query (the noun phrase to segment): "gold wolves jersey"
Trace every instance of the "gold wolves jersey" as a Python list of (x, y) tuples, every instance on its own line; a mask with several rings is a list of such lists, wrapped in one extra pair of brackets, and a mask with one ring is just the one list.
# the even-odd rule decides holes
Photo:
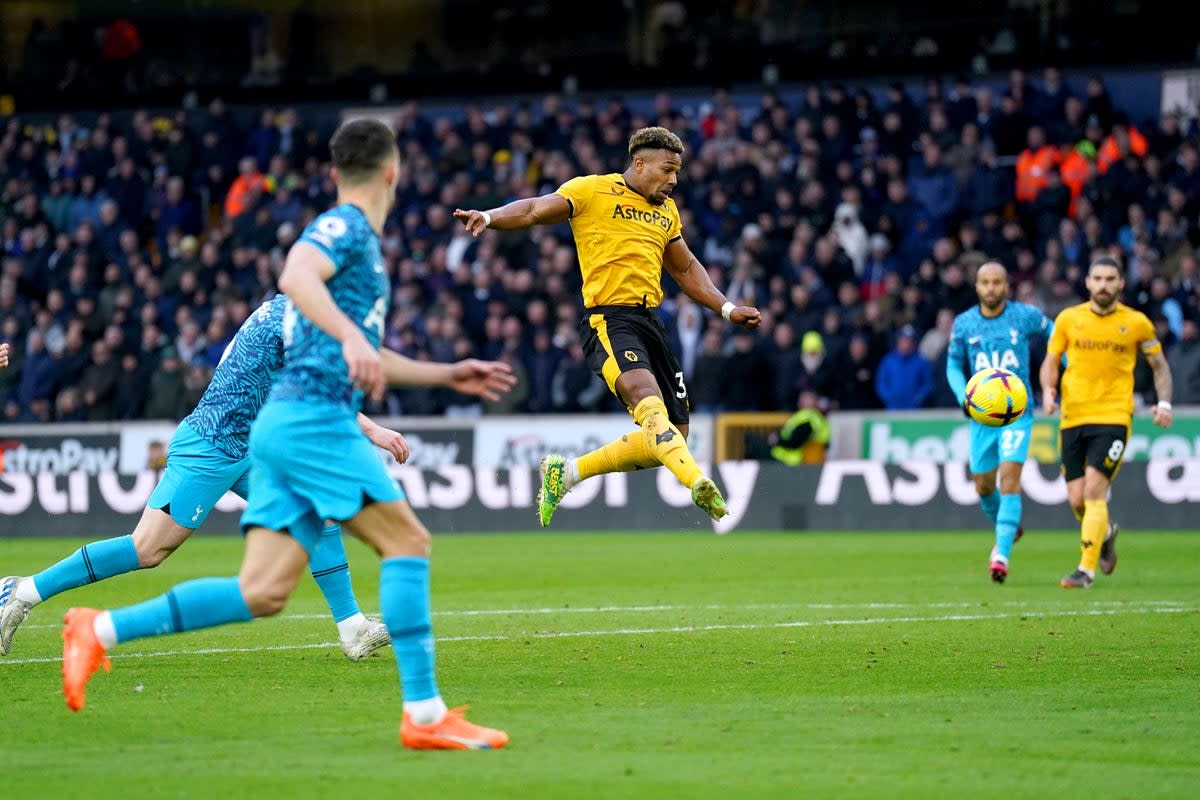
[(585, 308), (607, 305), (634, 305), (659, 306), (663, 296), (661, 278), (665, 250), (668, 244), (681, 236), (681, 220), (674, 201), (668, 198), (662, 205), (653, 205), (625, 184), (620, 174), (577, 177), (563, 184), (556, 192), (571, 204), (570, 220), (583, 276), (582, 292)]
[(1053, 333), (1047, 347), (1049, 353), (1056, 356), (1066, 353), (1067, 363), (1061, 384), (1062, 429), (1088, 424), (1130, 425), (1133, 409), (1134, 370), (1138, 351), (1148, 354), (1162, 352), (1153, 325), (1144, 314), (1120, 303), (1111, 314), (1100, 316), (1092, 310), (1089, 301), (1063, 310), (1055, 320)]

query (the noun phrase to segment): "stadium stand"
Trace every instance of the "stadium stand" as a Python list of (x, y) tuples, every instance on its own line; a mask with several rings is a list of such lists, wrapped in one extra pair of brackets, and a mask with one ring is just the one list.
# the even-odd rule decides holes
[[(1178, 403), (1199, 403), (1200, 243), (1200, 141), (1177, 114), (1137, 120), (1116, 105), (1099, 79), (1070, 82), (1050, 68), (1033, 78), (1016, 69), (1000, 93), (961, 77), (930, 81), (917, 97), (897, 83), (878, 92), (846, 84), (814, 85), (791, 101), (776, 93), (737, 96), (721, 89), (686, 105), (663, 93), (644, 104), (548, 95), (533, 100), (481, 100), (452, 112), (415, 101), (387, 108), (404, 158), (404, 173), (383, 243), (394, 292), (386, 344), (415, 357), (446, 361), (470, 355), (509, 360), (527, 388), (493, 408), (430, 389), (391, 392), (383, 410), (407, 415), (616, 410), (581, 362), (576, 339), (580, 280), (568, 226), (471, 240), (450, 217), (454, 207), (482, 208), (549, 191), (576, 174), (623, 171), (628, 132), (645, 124), (662, 124), (680, 133), (690, 148), (677, 194), (689, 242), (726, 293), (765, 311), (761, 331), (728, 336), (670, 286), (663, 313), (701, 411), (791, 410), (801, 389), (815, 389), (833, 409), (878, 408), (874, 372), (900, 335), (913, 337), (928, 369), (904, 370), (901, 379), (932, 373), (932, 386), (913, 387), (929, 408), (955, 405), (942, 376), (949, 319), (974, 301), (973, 272), (988, 257), (1008, 264), (1018, 298), (1054, 313), (1082, 298), (1082, 268), (1096, 253), (1116, 254), (1128, 268), (1127, 302), (1151, 315), (1175, 365)], [(0, 145), (0, 340), (13, 343), (13, 364), (0, 374), (1, 421), (177, 418), (188, 411), (242, 319), (271, 293), (287, 247), (333, 196), (324, 144), (338, 117), (334, 108), (229, 108), (216, 99), (205, 108), (1, 119)], [(1138, 390), (1152, 392), (1147, 372)]]

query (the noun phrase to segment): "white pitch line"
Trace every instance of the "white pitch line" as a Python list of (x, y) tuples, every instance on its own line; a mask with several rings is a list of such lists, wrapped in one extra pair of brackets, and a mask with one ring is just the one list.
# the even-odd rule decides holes
[[(731, 604), (681, 604), (574, 607), (544, 607), (497, 609), (470, 609), (434, 611), (433, 617), (461, 617), (623, 613), (652, 613), (674, 611), (715, 610), (719, 611), (808, 609), (815, 610), (839, 610), (862, 609), (871, 610), (894, 609), (920, 609), (979, 608), (991, 606), (1012, 607), (1026, 607), (1026, 601), (1005, 600), (986, 602), (888, 603), (855, 603), (841, 604), (807, 603)], [(1110, 606), (1125, 608), (1146, 606), (1179, 607), (1178, 601), (1159, 600), (1117, 601), (1094, 601), (1091, 606)], [(329, 619), (329, 613), (319, 614), (281, 614), (274, 619), (296, 621)], [(62, 623), (22, 625), (22, 629), (37, 629), (60, 628)], [(1074, 605), (1064, 601), (1059, 603), (1052, 602), (1044, 605)]]
[[(770, 624), (746, 623), (582, 631), (547, 631), (516, 634), (491, 634), (439, 637), (437, 643), (597, 637), (608, 636), (652, 635), (676, 633), (698, 633), (727, 630), (756, 630), (869, 625), (901, 623), (974, 621), (1019, 618), (1042, 618), (1084, 616), (1116, 616), (1124, 613), (1143, 614), (1188, 613), (1200, 611), (1197, 607), (1129, 607), (1125, 608), (1049, 611), (1026, 611), (990, 614), (958, 614), (934, 616), (887, 617), (831, 620), (802, 620)], [(113, 658), (154, 658), (184, 655), (237, 654), (276, 651), (295, 651), (337, 647), (336, 643), (310, 643), (308, 644), (263, 646), (244, 648), (211, 648), (111, 654)], [(0, 665), (58, 663), (61, 658), (33, 658), (12, 660), (0, 659)]]

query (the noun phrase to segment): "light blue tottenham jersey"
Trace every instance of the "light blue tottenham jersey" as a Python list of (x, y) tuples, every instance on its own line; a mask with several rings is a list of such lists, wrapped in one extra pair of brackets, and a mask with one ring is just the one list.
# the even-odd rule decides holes
[(202, 438), (232, 458), (240, 459), (247, 457), (249, 432), (251, 425), (265, 401), (276, 377), (283, 365), (284, 352), (282, 334), (283, 321), (288, 302), (282, 294), (261, 305), (247, 317), (224, 352), (207, 388), (195, 409), (185, 420)]
[(978, 371), (989, 367), (1009, 370), (1022, 379), (1028, 389), (1031, 385), (1031, 340), (1037, 336), (1048, 342), (1054, 323), (1040, 309), (1019, 302), (1009, 301), (1001, 314), (993, 318), (985, 318), (977, 305), (957, 316), (953, 324), (947, 359), (947, 377), (960, 404), (963, 400), (967, 379)]
[[(324, 213), (307, 226), (298, 240), (317, 248), (333, 262), (336, 271), (326, 284), (338, 308), (356, 323), (372, 346), (378, 349), (382, 342), (384, 324), (388, 311), (390, 284), (384, 265), (379, 239), (361, 209), (344, 203)], [(301, 315), (289, 301), (285, 313), (283, 327), (284, 363), (269, 397), (270, 401), (300, 401), (341, 406), (355, 414), (361, 407), (363, 393), (351, 383), (341, 344)]]

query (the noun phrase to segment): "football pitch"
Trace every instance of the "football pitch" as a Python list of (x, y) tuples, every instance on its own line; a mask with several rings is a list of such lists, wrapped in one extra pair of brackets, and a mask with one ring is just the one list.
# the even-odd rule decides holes
[[(63, 703), (58, 672), (61, 615), (69, 605), (115, 606), (147, 598), (186, 578), (235, 573), (241, 550), (239, 538), (201, 535), (156, 570), (119, 578), (53, 600), (35, 610), (0, 665), (0, 706), (5, 712), (3, 789), (10, 797), (268, 797), (557, 798), (1036, 797), (1175, 798), (1195, 796), (1200, 770), (1200, 533), (1122, 533), (1118, 571), (1087, 591), (1065, 591), (1056, 582), (1077, 563), (1077, 533), (1034, 531), (1017, 544), (1009, 583), (998, 587), (987, 579), (987, 533), (618, 534), (435, 535), (433, 586), (441, 688), (450, 705), (469, 703), (473, 720), (507, 729), (513, 738), (507, 751), (466, 753), (407, 752), (397, 744), (400, 698), (391, 651), (357, 665), (344, 659), (316, 585), (306, 579), (282, 616), (256, 623), (136, 642), (114, 651), (113, 672), (93, 678), (85, 710), (73, 715)], [(71, 552), (79, 540), (0, 541), (0, 574), (25, 574)], [(349, 545), (355, 585), (367, 613), (378, 610), (376, 558), (353, 541)]]

